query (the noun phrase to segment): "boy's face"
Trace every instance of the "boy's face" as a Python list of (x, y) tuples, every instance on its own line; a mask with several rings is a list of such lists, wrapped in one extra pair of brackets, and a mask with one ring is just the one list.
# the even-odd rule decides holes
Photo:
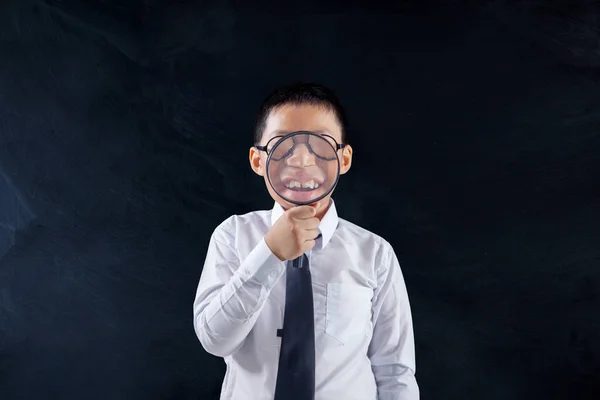
[[(282, 136), (295, 131), (309, 131), (332, 136), (338, 143), (342, 143), (341, 128), (334, 113), (322, 107), (307, 105), (283, 105), (270, 112), (260, 145), (266, 145), (269, 140), (276, 136)], [(249, 158), (251, 166), (255, 173), (263, 177), (268, 191), (272, 198), (286, 211), (296, 205), (288, 202), (275, 193), (268, 181), (266, 170), (267, 153), (260, 151), (253, 146), (250, 150)], [(340, 174), (344, 174), (350, 169), (352, 158), (352, 149), (348, 144), (344, 149), (336, 151), (340, 164)], [(327, 210), (332, 192), (317, 202), (317, 217), (321, 218)], [(278, 140), (274, 139), (271, 144)]]

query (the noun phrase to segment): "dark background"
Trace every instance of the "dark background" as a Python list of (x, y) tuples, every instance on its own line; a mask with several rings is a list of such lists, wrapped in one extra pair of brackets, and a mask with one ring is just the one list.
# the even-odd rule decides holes
[(273, 207), (262, 180), (253, 174), (248, 164), (253, 118), (261, 100), (273, 87), (303, 78), (332, 86), (348, 109), (355, 163), (334, 194), (340, 216), (383, 236), (392, 243), (402, 264), (414, 315), (418, 377), (423, 399), (582, 399), (600, 399), (600, 8), (592, 1), (547, 1), (401, 2), (392, 6), (383, 1), (314, 4), (304, 1), (284, 5), (243, 2), (56, 1), (4, 0), (0, 15), (0, 399), (217, 399), (224, 371), (223, 361), (204, 352), (193, 331), (192, 304), (211, 232), (227, 216)]

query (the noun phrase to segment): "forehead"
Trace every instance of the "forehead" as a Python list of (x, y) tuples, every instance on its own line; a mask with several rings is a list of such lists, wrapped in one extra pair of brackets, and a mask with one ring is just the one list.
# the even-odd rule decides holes
[(318, 133), (331, 135), (336, 141), (341, 142), (341, 129), (337, 119), (335, 113), (324, 107), (308, 105), (284, 105), (272, 110), (268, 117), (265, 130), (263, 136), (263, 142), (267, 142), (271, 137), (284, 135), (291, 132), (298, 131), (310, 131)]

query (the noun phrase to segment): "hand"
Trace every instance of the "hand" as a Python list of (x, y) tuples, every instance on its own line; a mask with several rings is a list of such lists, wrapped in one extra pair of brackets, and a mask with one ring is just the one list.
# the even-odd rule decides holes
[(308, 205), (289, 208), (273, 225), (269, 231), (265, 236), (265, 241), (267, 245), (276, 256), (282, 261), (295, 259), (307, 251), (314, 247), (318, 233), (318, 228), (320, 221), (316, 216), (316, 207)]

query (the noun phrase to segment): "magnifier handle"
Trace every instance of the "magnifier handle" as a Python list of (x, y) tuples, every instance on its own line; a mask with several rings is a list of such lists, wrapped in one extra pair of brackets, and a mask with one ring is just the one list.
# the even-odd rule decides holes
[[(306, 255), (304, 254), (303, 254), (296, 258), (297, 259), (292, 260), (292, 267), (295, 268), (302, 268), (302, 258)], [(300, 206), (299, 204), (295, 204), (294, 207), (298, 207)]]
[(298, 268), (300, 267), (300, 263), (302, 256), (302, 255), (292, 261), (292, 265), (294, 268)]
[(305, 255), (303, 254), (297, 258), (293, 260), (292, 261), (292, 267), (295, 268), (302, 268), (302, 259)]

